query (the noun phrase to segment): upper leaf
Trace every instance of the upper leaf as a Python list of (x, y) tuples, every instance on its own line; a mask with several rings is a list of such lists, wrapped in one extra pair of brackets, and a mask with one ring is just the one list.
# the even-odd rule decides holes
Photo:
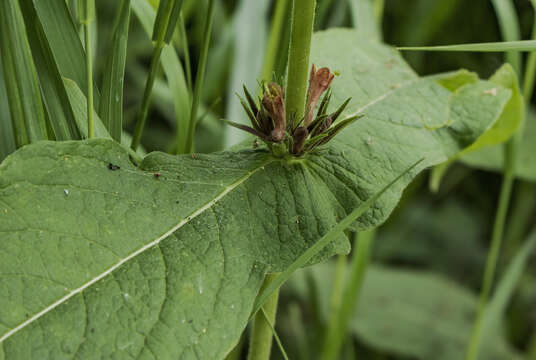
[[(333, 30), (315, 36), (312, 58), (316, 64), (337, 70), (343, 75), (334, 81), (333, 94), (338, 100), (353, 95), (353, 102), (346, 115), (363, 111), (365, 117), (342, 132), (330, 145), (299, 160), (275, 159), (264, 149), (201, 155), (172, 156), (160, 153), (149, 154), (137, 168), (129, 160), (127, 152), (110, 140), (102, 139), (82, 142), (42, 143), (21, 149), (0, 164), (0, 230), (3, 234), (0, 247), (0, 342), (7, 359), (142, 357), (164, 359), (191, 358), (220, 359), (231, 349), (247, 322), (254, 299), (266, 271), (281, 271), (337, 222), (421, 157), (427, 158), (418, 168), (393, 187), (358, 221), (361, 228), (376, 226), (388, 217), (406, 185), (422, 168), (440, 163), (472, 143), (497, 120), (511, 93), (499, 87), (494, 97), (485, 93), (497, 85), (482, 80), (468, 85), (454, 94), (431, 78), (419, 78), (391, 48), (362, 38), (352, 30)], [(314, 261), (348, 250), (348, 244), (342, 237)]]

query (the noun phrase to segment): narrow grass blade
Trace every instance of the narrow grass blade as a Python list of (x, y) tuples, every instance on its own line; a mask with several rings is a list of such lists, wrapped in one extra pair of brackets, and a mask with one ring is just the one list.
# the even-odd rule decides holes
[(278, 335), (266, 312), (262, 306), (261, 309), (264, 318), (266, 322), (269, 326), (272, 332), (272, 334), (284, 359), (289, 360), (288, 356)]
[(110, 52), (106, 61), (105, 70), (102, 85), (102, 92), (99, 113), (104, 124), (114, 140), (121, 142), (122, 125), (123, 117), (123, 90), (128, 34), (130, 18), (130, 0), (121, 0), (110, 43)]
[[(65, 88), (70, 100), (75, 118), (81, 133), (86, 138), (88, 134), (87, 111), (87, 99), (75, 81), (64, 78)], [(129, 154), (136, 163), (140, 163), (146, 152), (141, 148), (136, 151), (131, 150), (129, 147), (130, 142), (126, 144), (126, 140), (130, 140), (128, 134), (123, 134), (123, 143), (121, 144), (125, 150), (129, 151)], [(95, 133), (95, 138), (102, 138), (111, 139), (111, 136), (97, 114), (94, 109)]]
[[(536, 77), (536, 51), (532, 51), (528, 56), (526, 61), (524, 77), (523, 84), (523, 93), (525, 101), (529, 102), (533, 94)], [(533, 7), (533, 11), (534, 15), (533, 25), (531, 37), (532, 40), (536, 40), (536, 0), (530, 0)]]
[(201, 101), (201, 93), (203, 86), (206, 69), (207, 60), (214, 17), (214, 0), (209, 0), (207, 15), (205, 22), (203, 39), (199, 61), (197, 68), (197, 73), (196, 77), (192, 102), (192, 106), (190, 114), (190, 121), (188, 125), (188, 136), (183, 148), (179, 148), (180, 153), (189, 153), (193, 151), (193, 140), (197, 119), (198, 108)]
[(188, 38), (184, 19), (182, 13), (180, 14), (178, 25), (179, 30), (180, 46), (181, 50), (182, 48), (184, 58), (186, 79), (188, 87), (189, 92), (193, 93), (192, 76), (191, 60), (190, 58)]
[(154, 24), (152, 40), (157, 43), (162, 42), (169, 44), (172, 38), (177, 22), (179, 19), (183, 0), (160, 0), (156, 17)]
[(87, 86), (87, 104), (88, 126), (88, 138), (94, 138), (94, 119), (93, 115), (94, 111), (93, 102), (93, 63), (92, 46), (93, 48), (92, 37), (92, 30), (91, 25), (95, 19), (95, 5), (94, 0), (78, 0), (78, 20), (80, 24), (82, 24), (84, 31), (84, 42), (86, 54), (85, 59), (86, 66)]
[(333, 320), (327, 330), (324, 340), (324, 345), (321, 360), (332, 360), (337, 359), (344, 342), (347, 333), (348, 325), (354, 314), (358, 303), (360, 292), (370, 259), (370, 255), (375, 235), (375, 230), (372, 230), (356, 234), (354, 244), (354, 252), (352, 260), (350, 264), (349, 274), (343, 294), (341, 304), (337, 312), (331, 315)]
[(11, 120), (11, 116), (9, 110), (9, 105), (7, 99), (7, 95), (4, 83), (1, 61), (2, 57), (0, 51), (0, 162), (7, 156), (16, 150), (14, 135)]
[(519, 283), (530, 257), (534, 256), (536, 248), (536, 229), (534, 229), (525, 241), (524, 245), (520, 248), (506, 269), (503, 276), (498, 283), (496, 290), (486, 310), (483, 328), (483, 337), (488, 336), (492, 332), (499, 328), (500, 321), (503, 317), (507, 307), (510, 302)]
[(33, 61), (22, 15), (18, 1), (0, 1), (0, 51), (2, 55), (2, 62), (4, 78), (13, 127), (15, 131), (15, 140), (17, 147), (39, 140), (47, 139), (47, 132), (44, 112), (35, 65)]
[(30, 1), (19, 1), (24, 18), (26, 26), (28, 38), (39, 79), (42, 97), (48, 117), (48, 122), (53, 130), (48, 133), (53, 134), (56, 140), (77, 140), (81, 139), (63, 83), (62, 78), (41, 24), (40, 20), (37, 16), (33, 3)]
[(275, 68), (276, 61), (280, 55), (279, 46), (281, 42), (287, 13), (288, 5), (288, 0), (276, 0), (275, 10), (274, 13), (264, 59), (264, 62), (261, 73), (261, 81), (265, 81), (267, 82), (271, 81)]
[[(162, 56), (162, 63), (172, 91), (177, 88), (176, 96), (181, 96), (183, 102), (176, 100), (175, 110), (177, 117), (184, 108), (189, 107), (189, 97), (183, 71), (177, 56), (173, 48), (164, 46), (164, 35), (160, 34), (157, 38), (162, 40), (156, 43), (146, 84), (142, 102), (139, 113), (136, 126), (133, 136), (131, 148), (135, 149), (139, 146), (148, 113), (151, 93), (161, 56)], [(140, 20), (147, 33), (149, 33), (154, 11), (146, 1), (142, 0), (132, 2), (133, 9)], [(177, 126), (181, 126), (181, 121), (177, 120)], [(185, 93), (181, 91), (184, 86)], [(160, 26), (160, 31), (165, 31)]]
[(536, 40), (522, 40), (520, 41), (490, 42), (486, 43), (475, 43), (451, 45), (435, 46), (409, 47), (398, 47), (398, 50), (409, 51), (454, 51), (477, 52), (499, 52), (514, 51), (529, 52), (536, 51)]
[[(232, 24), (230, 32), (232, 44), (230, 62), (230, 74), (227, 83), (227, 94), (241, 93), (243, 84), (250, 89), (255, 89), (260, 72), (263, 65), (264, 53), (266, 49), (267, 39), (267, 14), (271, 1), (240, 0), (232, 20)], [(243, 112), (240, 104), (231, 96), (227, 98), (225, 117), (241, 123), (247, 124), (247, 119)], [(230, 146), (234, 145), (245, 139), (244, 133), (231, 129), (226, 129), (225, 134), (225, 145)]]
[(353, 211), (335, 226), (312, 246), (301, 255), (284, 271), (267, 286), (257, 297), (253, 306), (252, 314), (256, 314), (273, 292), (277, 290), (296, 270), (305, 265), (317, 254), (370, 208), (378, 199), (385, 192), (400, 179), (421, 163), (425, 159), (421, 159), (409, 167), (383, 188)]
[[(521, 39), (519, 22), (514, 5), (514, 1), (496, 0), (491, 0), (493, 5), (499, 22), (499, 26), (501, 30), (503, 40), (508, 41), (518, 41)], [(521, 75), (521, 57), (519, 53), (515, 51), (508, 51), (506, 54), (506, 60), (511, 64), (518, 75)]]
[[(63, 79), (65, 88), (68, 95), (75, 119), (82, 137), (88, 137), (88, 126), (87, 117), (88, 119), (87, 110), (88, 110), (86, 97), (75, 81), (65, 78)], [(93, 117), (95, 122), (94, 135), (97, 138), (111, 138), (111, 136), (96, 112), (93, 109)]]
[[(85, 63), (85, 51), (80, 40), (76, 27), (66, 3), (64, 0), (52, 0), (42, 1), (22, 0), (32, 2), (43, 29), (44, 35), (61, 76), (74, 80), (87, 97), (87, 70), (85, 66), (80, 66)], [(97, 87), (94, 82), (93, 87), (94, 107), (98, 108), (100, 101), (100, 95)]]
[(489, 336), (492, 331), (496, 329), (519, 281), (530, 256), (533, 255), (536, 247), (536, 230), (533, 230), (528, 239), (516, 255), (507, 269), (505, 274), (499, 284), (491, 302), (485, 307), (481, 316), (475, 325), (468, 352), (467, 359), (476, 359), (480, 345), (484, 337)]

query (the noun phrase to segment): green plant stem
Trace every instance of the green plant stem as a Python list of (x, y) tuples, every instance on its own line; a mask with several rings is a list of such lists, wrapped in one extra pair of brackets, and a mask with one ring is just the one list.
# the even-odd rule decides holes
[(279, 52), (278, 52), (284, 24), (285, 24), (285, 17), (287, 8), (288, 0), (277, 0), (277, 1), (273, 17), (263, 65), (261, 75), (261, 80), (268, 82), (272, 79), (272, 76)]
[(191, 62), (189, 50), (188, 39), (183, 14), (181, 13), (178, 21), (181, 47), (183, 51), (185, 66), (186, 77), (188, 89), (191, 94), (192, 90), (192, 77)]
[(324, 340), (324, 344), (321, 359), (324, 360), (335, 360), (339, 358), (339, 354), (344, 343), (349, 322), (355, 312), (360, 292), (366, 271), (369, 263), (371, 247), (375, 236), (375, 230), (354, 234), (354, 240), (355, 252), (350, 264), (349, 275), (340, 305), (337, 312), (332, 314)]
[(532, 183), (520, 180), (516, 186), (515, 199), (513, 202), (513, 207), (510, 213), (507, 227), (505, 235), (505, 260), (508, 261), (513, 257), (521, 245), (521, 242), (526, 232), (536, 205), (533, 200), (536, 198), (536, 187)]
[(86, 65), (87, 87), (87, 106), (88, 128), (88, 139), (94, 138), (94, 132), (95, 124), (94, 126), (93, 101), (94, 103), (93, 94), (93, 71), (92, 60), (91, 37), (91, 23), (94, 19), (94, 4), (93, 0), (79, 1), (79, 22), (83, 25), (84, 33), (84, 41), (86, 56)]
[[(166, 40), (169, 41), (171, 37), (171, 31), (168, 27), (174, 27), (176, 23), (172, 22), (170, 25), (170, 19), (173, 15), (175, 9), (174, 5), (175, 3), (170, 1), (160, 3), (155, 22), (155, 26), (152, 39), (155, 43), (148, 76), (145, 87), (141, 106), (138, 115), (136, 125), (132, 140), (131, 147), (135, 152), (140, 144), (148, 113), (151, 95), (159, 65), (162, 52), (166, 44)], [(161, 6), (165, 6), (165, 8), (160, 8)], [(180, 5), (182, 5), (182, 1), (180, 1)]]
[[(523, 235), (527, 228), (534, 208), (534, 204), (533, 200), (536, 195), (536, 186), (530, 182), (521, 181), (517, 188), (517, 192), (512, 212), (510, 216), (509, 224), (505, 238), (506, 252), (506, 258), (509, 259), (514, 255), (521, 242)], [(530, 52), (527, 58), (523, 80), (523, 96), (528, 108), (533, 94), (536, 74), (536, 52)], [(531, 39), (536, 39), (536, 0), (531, 0), (534, 10), (535, 19), (533, 23), (532, 35)]]
[[(273, 336), (270, 324), (275, 324), (275, 320), (277, 308), (279, 291), (275, 291), (268, 299), (260, 310), (256, 314), (253, 323), (252, 333), (250, 339), (249, 351), (248, 356), (248, 360), (269, 360), (272, 344), (272, 338)], [(265, 277), (263, 285), (260, 290), (259, 294), (278, 276), (275, 274), (270, 274)], [(270, 322), (269, 324), (267, 321), (267, 317)]]
[(484, 320), (486, 310), (489, 296), (491, 292), (502, 241), (504, 229), (504, 225), (512, 190), (514, 178), (515, 162), (520, 132), (518, 131), (508, 142), (504, 147), (505, 162), (504, 171), (499, 200), (492, 232), (491, 246), (487, 257), (482, 285), (477, 310), (476, 318), (465, 359), (468, 360), (476, 360), (478, 355), (479, 346), (481, 339)]
[(536, 360), (536, 333), (534, 334), (533, 334), (531, 339), (530, 340), (528, 350), (527, 360)]
[[(519, 144), (521, 140), (523, 131), (523, 125), (521, 125), (514, 135), (503, 147), (504, 154), (503, 177), (495, 219), (492, 232), (491, 245), (487, 257), (479, 299), (476, 317), (466, 354), (465, 360), (476, 360), (478, 356), (479, 346), (481, 341), (488, 301), (492, 289), (504, 232), (504, 226), (511, 196), (515, 175), (516, 161), (518, 154)], [(498, 18), (503, 38), (507, 41), (516, 41), (520, 39), (518, 19), (512, 3), (498, 0), (491, 0)], [(513, 67), (519, 77), (521, 74), (521, 58), (519, 52), (509, 51), (506, 54), (506, 59)]]
[(305, 111), (307, 84), (309, 69), (309, 62), (311, 41), (313, 30), (315, 12), (316, 0), (294, 0), (292, 12), (291, 38), (290, 43), (286, 99), (287, 119), (288, 122), (293, 120), (296, 125), (302, 120)]
[[(339, 311), (342, 299), (344, 288), (346, 272), (347, 262), (347, 255), (338, 255), (336, 259), (335, 272), (333, 278), (333, 286), (331, 292), (329, 307), (329, 313), (334, 314)], [(331, 324), (337, 317), (331, 316), (328, 320), (328, 324), (327, 328), (329, 329)]]
[[(527, 62), (526, 62), (524, 78), (523, 83), (523, 91), (524, 97), (526, 102), (529, 103), (531, 99), (533, 94), (536, 77), (536, 50), (528, 54)], [(536, 39), (536, 19), (533, 25), (532, 35), (532, 39)]]
[(201, 97), (201, 92), (203, 85), (208, 55), (214, 15), (214, 0), (209, 0), (209, 3), (207, 13), (207, 17), (205, 21), (202, 47), (199, 60), (195, 82), (190, 119), (188, 126), (188, 136), (185, 144), (180, 153), (191, 153), (193, 150), (193, 140), (197, 119), (197, 115)]
[(141, 137), (144, 129), (148, 113), (151, 95), (162, 51), (165, 45), (163, 41), (156, 44), (151, 61), (149, 72), (145, 87), (141, 106), (138, 115), (136, 125), (132, 139), (131, 148), (136, 151), (141, 141)]

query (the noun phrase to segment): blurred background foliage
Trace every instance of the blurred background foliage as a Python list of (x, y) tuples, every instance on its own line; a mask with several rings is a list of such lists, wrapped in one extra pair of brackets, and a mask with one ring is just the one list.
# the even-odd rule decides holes
[[(378, 230), (373, 249), (373, 264), (367, 274), (357, 313), (351, 322), (342, 359), (424, 359), (457, 360), (462, 358), (472, 324), (492, 227), (501, 180), (501, 174), (456, 163), (446, 173), (437, 192), (428, 191), (428, 174), (421, 175), (407, 191), (403, 200), (389, 221)], [(235, 93), (241, 91), (242, 83), (254, 90), (261, 73), (275, 5), (269, 0), (218, 0), (216, 6), (213, 31), (195, 141), (195, 152), (215, 152), (236, 144), (244, 138), (242, 134), (224, 126), (221, 117), (238, 121), (244, 116)], [(500, 30), (491, 0), (385, 0), (381, 25), (385, 42), (397, 46), (435, 45), (501, 41)], [(282, 290), (276, 327), (291, 359), (315, 359), (329, 315), (329, 299), (335, 260), (320, 266), (300, 271)], [(482, 360), (536, 359), (536, 263), (533, 258), (495, 331), (483, 342)], [(150, 38), (133, 11), (130, 22), (123, 96), (124, 130), (132, 134), (153, 51)], [(144, 150), (173, 152), (177, 131), (175, 97), (161, 68), (154, 87), (148, 123), (141, 142)], [(465, 68), (487, 78), (505, 61), (502, 53), (438, 52), (410, 52), (403, 55), (418, 74), (425, 75)], [(206, 1), (185, 0), (183, 7), (186, 47), (178, 29), (175, 33), (173, 44), (185, 67), (189, 59), (191, 74), (195, 74), (203, 36)], [(106, 67), (107, 54), (119, 1), (96, 0), (97, 14), (94, 41), (94, 78), (100, 86)], [(521, 206), (528, 220), (521, 229), (506, 229), (507, 246), (502, 250), (498, 278), (504, 275), (508, 264), (535, 219), (534, 197), (530, 198), (516, 185), (513, 206)], [(318, 0), (316, 30), (353, 25), (350, 0)], [(530, 39), (535, 14), (528, 0), (514, 0), (523, 39)], [(285, 24), (273, 73), (274, 78), (284, 77), (290, 25)], [(16, 148), (6, 127), (0, 130), (0, 141), (4, 144), (1, 159)], [(536, 166), (534, 147), (528, 145), (522, 150), (523, 166)], [(8, 118), (4, 85), (0, 80), (0, 118)], [(521, 186), (533, 190), (535, 178), (526, 175)], [(536, 116), (531, 115), (526, 122), (536, 124)], [(274, 347), (273, 358), (280, 358), (280, 354)], [(151, 0), (152, 6), (156, 9), (157, 1)]]

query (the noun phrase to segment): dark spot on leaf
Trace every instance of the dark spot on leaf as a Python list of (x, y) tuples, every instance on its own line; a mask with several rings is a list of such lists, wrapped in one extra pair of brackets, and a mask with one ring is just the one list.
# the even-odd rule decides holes
[(191, 319), (187, 321), (189, 322), (187, 323), (192, 324), (193, 322), (193, 320)]
[(91, 328), (90, 331), (92, 333), (94, 333), (95, 329), (94, 331), (94, 328)]
[(120, 166), (110, 163), (108, 163), (108, 169), (114, 171), (119, 170), (120, 168)]
[(158, 179), (159, 177), (160, 179), (161, 174), (159, 172), (155, 172), (154, 175), (154, 177)]

